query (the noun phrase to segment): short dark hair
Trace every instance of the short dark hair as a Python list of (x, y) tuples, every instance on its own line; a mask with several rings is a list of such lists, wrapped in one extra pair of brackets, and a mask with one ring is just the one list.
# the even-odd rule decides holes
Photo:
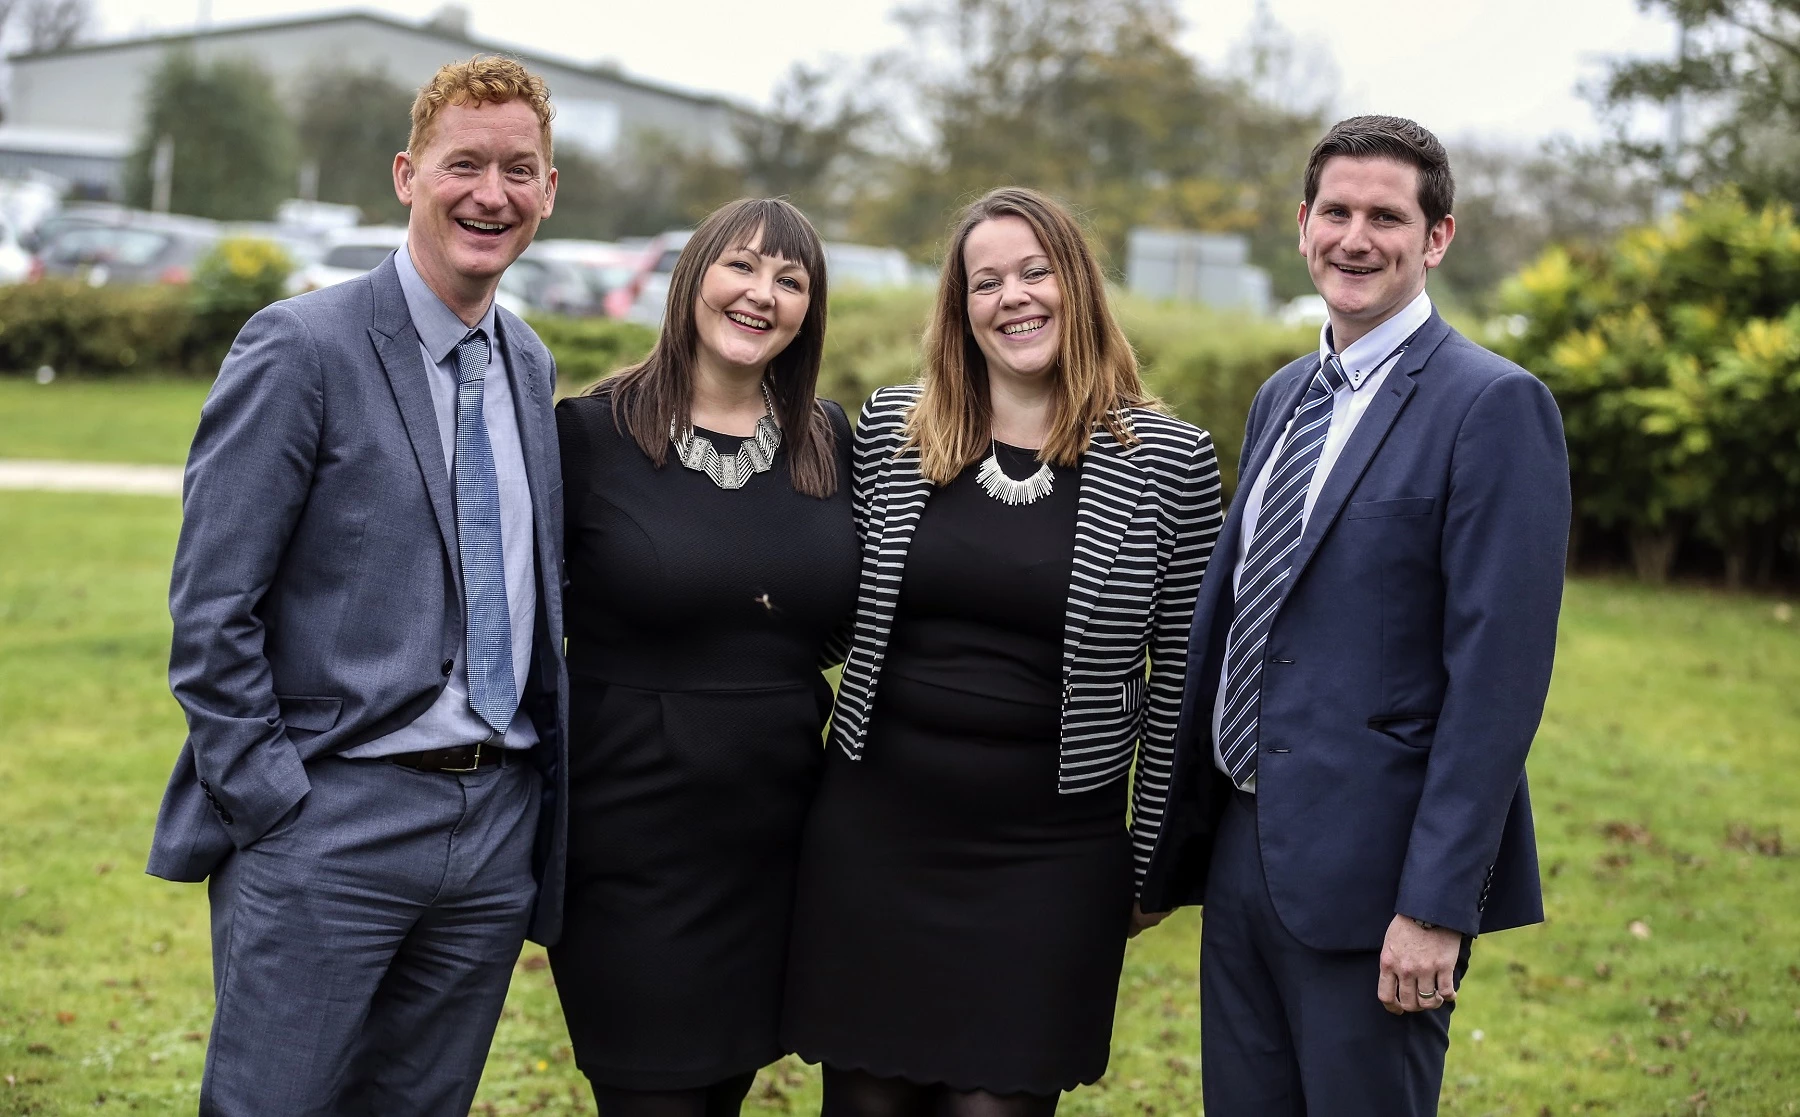
[(1324, 166), (1332, 158), (1340, 156), (1355, 158), (1384, 158), (1415, 166), (1419, 171), (1418, 199), (1429, 229), (1435, 227), (1453, 208), (1455, 185), (1446, 150), (1434, 134), (1411, 119), (1382, 115), (1361, 115), (1335, 123), (1311, 151), (1305, 172), (1304, 199), (1309, 211), (1316, 199)]

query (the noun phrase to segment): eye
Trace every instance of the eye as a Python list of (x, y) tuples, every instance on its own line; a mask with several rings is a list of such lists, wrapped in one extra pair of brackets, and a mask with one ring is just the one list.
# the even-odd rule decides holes
[(789, 289), (798, 293), (803, 292), (804, 288), (802, 283), (796, 278), (792, 276), (786, 276), (779, 281)]
[(740, 259), (726, 261), (725, 266), (741, 272), (748, 275), (753, 270), (747, 261)]
[(1024, 272), (1023, 277), (1027, 282), (1037, 282), (1051, 274), (1050, 269), (1044, 266), (1035, 266), (1028, 269)]
[(986, 292), (998, 288), (999, 281), (990, 277), (977, 281), (971, 291), (978, 293)]

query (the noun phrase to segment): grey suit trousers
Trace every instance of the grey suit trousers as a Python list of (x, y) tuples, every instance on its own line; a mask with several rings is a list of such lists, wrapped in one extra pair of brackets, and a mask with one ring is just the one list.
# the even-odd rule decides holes
[(305, 765), (312, 790), (260, 840), (231, 854), (210, 880), (216, 1008), (200, 1101), (202, 1117), (464, 1116), (470, 1108), (537, 892), (531, 868), (541, 778), (522, 754), (504, 767), (463, 774), (421, 772), (377, 760), (318, 759)]

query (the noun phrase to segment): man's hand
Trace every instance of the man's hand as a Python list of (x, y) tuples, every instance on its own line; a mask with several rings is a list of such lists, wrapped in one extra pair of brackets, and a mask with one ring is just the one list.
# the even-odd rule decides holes
[(1134, 901), (1128, 933), (1128, 938), (1134, 938), (1141, 932), (1160, 923), (1168, 917), (1171, 912), (1150, 913), (1146, 915)]
[(1396, 915), (1389, 925), (1381, 952), (1378, 997), (1388, 1012), (1397, 1015), (1412, 1012), (1433, 1010), (1455, 1000), (1454, 971), (1461, 946), (1461, 932), (1441, 926), (1427, 930), (1411, 917)]

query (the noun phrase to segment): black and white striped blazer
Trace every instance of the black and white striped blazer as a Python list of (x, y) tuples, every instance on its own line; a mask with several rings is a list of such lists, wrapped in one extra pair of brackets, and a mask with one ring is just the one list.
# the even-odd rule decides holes
[[(1096, 429), (1081, 468), (1073, 573), (1065, 621), (1059, 791), (1068, 794), (1092, 790), (1126, 777), (1137, 760), (1132, 812), (1134, 852), (1139, 881), (1161, 827), (1196, 596), (1221, 522), (1221, 482), (1210, 435), (1188, 423), (1146, 408), (1131, 408), (1125, 418), (1139, 443), (1125, 448), (1104, 426)], [(917, 384), (878, 389), (864, 405), (855, 436), (852, 482), (853, 509), (863, 555), (856, 615), (831, 728), (831, 740), (851, 759), (860, 759), (888, 640), (894, 623), (910, 542), (934, 486), (920, 473), (917, 447), (901, 451), (907, 414), (921, 393)]]

